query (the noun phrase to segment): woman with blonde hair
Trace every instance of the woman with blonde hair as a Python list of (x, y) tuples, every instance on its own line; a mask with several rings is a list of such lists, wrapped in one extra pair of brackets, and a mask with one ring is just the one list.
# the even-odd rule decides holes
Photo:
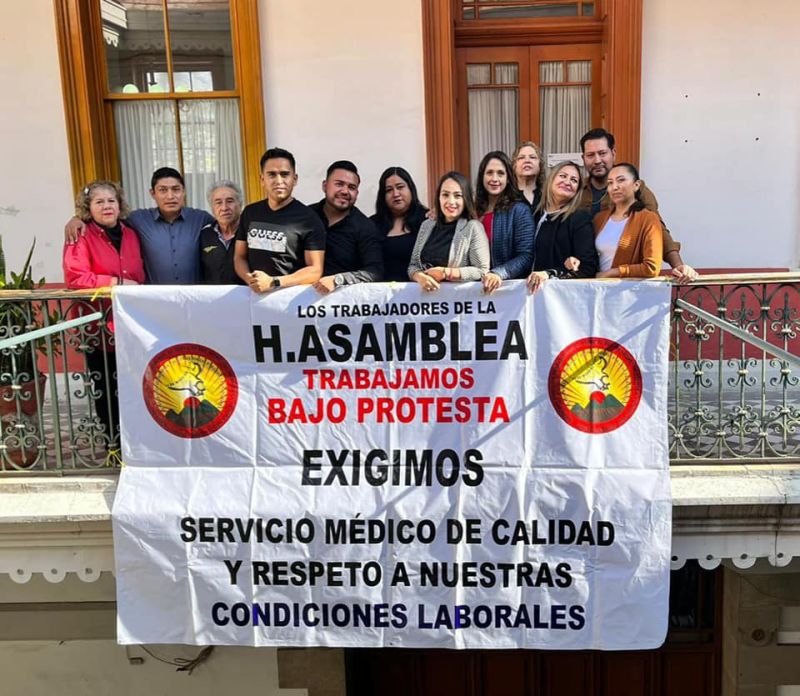
[(597, 270), (598, 262), (590, 214), (580, 208), (580, 193), (583, 184), (581, 170), (576, 164), (570, 161), (564, 161), (555, 166), (549, 173), (540, 205), (535, 217), (534, 264), (528, 279), (528, 286), (532, 292), (536, 292), (547, 279), (555, 277), (593, 278)]
[(522, 193), (532, 212), (536, 211), (540, 203), (546, 179), (546, 170), (543, 153), (540, 147), (532, 141), (523, 141), (516, 148), (511, 159), (514, 166), (514, 172), (517, 186)]

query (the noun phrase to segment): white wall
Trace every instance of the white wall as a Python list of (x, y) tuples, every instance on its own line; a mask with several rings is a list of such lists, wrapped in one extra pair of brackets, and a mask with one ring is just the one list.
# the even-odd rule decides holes
[(775, 0), (766, 4), (749, 0), (644, 0), (641, 174), (656, 193), (666, 221), (683, 246), (683, 258), (697, 266), (799, 267), (800, 259), (800, 82), (797, 75), (800, 59), (797, 27), (800, 23), (800, 4), (795, 0)]
[(4, 97), (0, 112), (0, 229), (9, 270), (19, 271), (34, 235), (37, 241), (34, 269), (34, 278), (46, 277), (49, 282), (62, 282), (61, 257), (64, 221), (73, 213), (72, 190), (52, 0), (28, 0), (24, 2), (0, 2), (0, 93)]
[[(421, 192), (427, 189), (426, 173), (421, 2), (405, 0), (342, 0), (333, 3), (316, 0), (260, 0), (260, 23), (268, 146), (281, 146), (293, 152), (297, 158), (299, 181), (296, 196), (307, 204), (321, 199), (320, 186), (327, 166), (336, 159), (351, 159), (358, 165), (362, 179), (358, 206), (366, 213), (373, 213), (378, 177), (387, 166), (398, 165), (408, 168)], [(257, 168), (257, 161), (245, 165)]]

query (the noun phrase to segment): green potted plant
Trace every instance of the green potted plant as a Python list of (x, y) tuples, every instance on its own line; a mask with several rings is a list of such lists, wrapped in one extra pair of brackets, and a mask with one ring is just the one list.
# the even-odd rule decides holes
[[(16, 412), (18, 402), (22, 412), (32, 416), (36, 411), (37, 399), (33, 390), (34, 362), (39, 352), (43, 352), (45, 343), (44, 339), (38, 339), (32, 343), (27, 343), (0, 350), (0, 416)], [(7, 272), (1, 236), (0, 237), (0, 339), (19, 335), (38, 327), (38, 322), (32, 305), (4, 298), (2, 291), (35, 290), (44, 284), (44, 278), (34, 282), (32, 275), (31, 262), (36, 240), (31, 245), (21, 272)], [(40, 373), (38, 378), (40, 401), (47, 375)]]

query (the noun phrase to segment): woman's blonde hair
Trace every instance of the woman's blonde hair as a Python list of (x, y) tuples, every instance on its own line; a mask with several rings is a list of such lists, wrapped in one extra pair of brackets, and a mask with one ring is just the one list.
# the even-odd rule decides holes
[(86, 185), (77, 195), (75, 205), (75, 215), (85, 222), (91, 220), (90, 203), (93, 193), (98, 189), (105, 189), (113, 191), (119, 204), (120, 210), (120, 219), (125, 219), (130, 212), (122, 187), (115, 182), (107, 180), (95, 180)]
[(537, 144), (530, 140), (519, 143), (514, 151), (511, 159), (514, 170), (514, 175), (516, 178), (516, 162), (521, 150), (525, 147), (530, 147), (534, 149), (540, 161), (540, 165), (539, 172), (536, 177), (536, 188), (542, 190), (545, 183), (547, 173), (545, 160), (543, 151)]
[(565, 219), (571, 215), (580, 207), (583, 185), (584, 183), (581, 168), (570, 160), (566, 160), (559, 163), (549, 171), (538, 209), (538, 211), (544, 211), (555, 205), (553, 198), (552, 189), (553, 182), (560, 171), (568, 166), (573, 168), (577, 171), (578, 177), (578, 185), (576, 193), (569, 202), (551, 216), (555, 219), (561, 217)]

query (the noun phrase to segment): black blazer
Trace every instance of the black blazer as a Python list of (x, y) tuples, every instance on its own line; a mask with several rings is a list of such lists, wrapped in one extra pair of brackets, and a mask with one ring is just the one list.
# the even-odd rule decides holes
[[(598, 270), (599, 261), (594, 241), (594, 234), (590, 213), (579, 209), (567, 218), (547, 219), (538, 229), (534, 243), (535, 252), (533, 270), (538, 271), (555, 270), (559, 276), (565, 275), (564, 261), (572, 255), (580, 260), (580, 268), (574, 275), (580, 278), (594, 278)], [(535, 221), (537, 227), (542, 214), (538, 212)]]

